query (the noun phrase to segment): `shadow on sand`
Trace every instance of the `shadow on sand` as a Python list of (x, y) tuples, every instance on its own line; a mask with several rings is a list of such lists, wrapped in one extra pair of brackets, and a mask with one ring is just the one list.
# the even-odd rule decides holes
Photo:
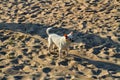
[(71, 57), (73, 57), (75, 58), (73, 59), (79, 63), (84, 65), (82, 62), (86, 61), (90, 64), (92, 64), (96, 66), (97, 68), (101, 68), (109, 71), (113, 71), (120, 72), (120, 65), (117, 65), (112, 63), (100, 61), (96, 61), (91, 59), (84, 58), (73, 54), (70, 54)]

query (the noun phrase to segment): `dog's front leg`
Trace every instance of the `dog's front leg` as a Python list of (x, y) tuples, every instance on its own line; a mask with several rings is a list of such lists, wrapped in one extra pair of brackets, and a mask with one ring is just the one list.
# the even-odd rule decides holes
[(67, 47), (66, 49), (66, 56), (68, 56), (68, 53), (69, 49)]
[(61, 48), (60, 50), (59, 48), (59, 58), (61, 58), (62, 52)]

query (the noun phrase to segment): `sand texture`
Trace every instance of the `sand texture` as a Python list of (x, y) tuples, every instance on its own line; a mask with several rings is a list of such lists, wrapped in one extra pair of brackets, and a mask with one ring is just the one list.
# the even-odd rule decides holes
[[(0, 80), (120, 80), (120, 0), (0, 0)], [(74, 42), (70, 45), (67, 57), (63, 52), (63, 56), (60, 60), (58, 54), (58, 49), (52, 50), (51, 54), (49, 54), (47, 46), (47, 39), (48, 35), (46, 33), (46, 29), (51, 26), (54, 27), (51, 31), (57, 34), (62, 35), (71, 31), (75, 32), (74, 33)]]

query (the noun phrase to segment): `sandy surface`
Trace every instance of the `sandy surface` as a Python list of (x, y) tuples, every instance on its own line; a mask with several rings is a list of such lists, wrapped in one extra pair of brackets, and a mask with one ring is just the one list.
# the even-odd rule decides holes
[[(120, 80), (120, 0), (2, 0), (0, 3), (0, 80)], [(50, 26), (54, 27), (52, 31), (57, 34), (62, 35), (65, 33), (69, 33), (70, 31), (74, 31), (74, 38), (75, 42), (70, 45), (69, 56), (65, 56), (63, 53), (63, 57), (60, 61), (58, 55), (58, 50), (56, 49), (48, 56), (47, 43), (47, 35), (45, 31)]]

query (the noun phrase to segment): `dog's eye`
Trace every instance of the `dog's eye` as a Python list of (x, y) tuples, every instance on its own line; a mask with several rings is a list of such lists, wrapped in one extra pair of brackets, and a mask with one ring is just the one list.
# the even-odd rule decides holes
[(73, 42), (73, 39), (71, 38), (67, 38), (72, 42)]

